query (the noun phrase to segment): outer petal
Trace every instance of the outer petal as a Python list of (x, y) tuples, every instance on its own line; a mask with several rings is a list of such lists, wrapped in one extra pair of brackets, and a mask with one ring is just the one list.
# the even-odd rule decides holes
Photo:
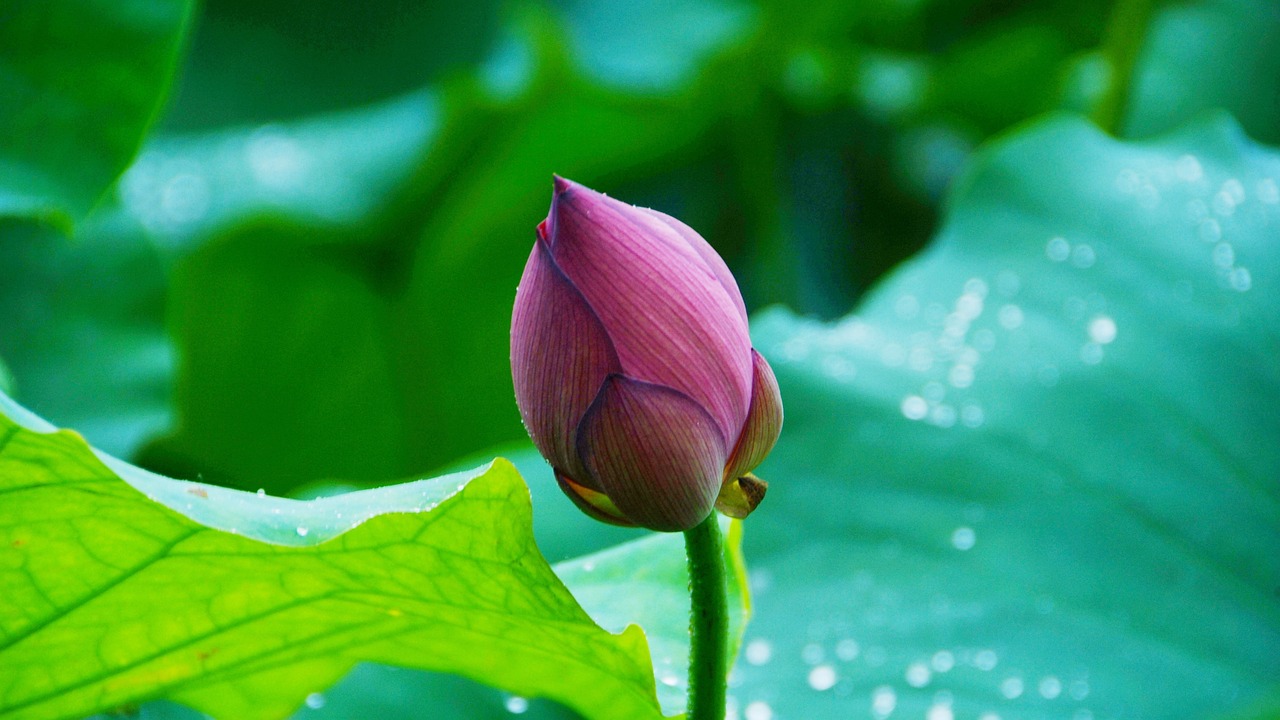
[(746, 417), (751, 389), (750, 344), (745, 317), (736, 302), (696, 251), (676, 231), (661, 223), (643, 224), (634, 221), (634, 208), (564, 180), (558, 182), (549, 225), (552, 254), (557, 264), (598, 315), (615, 349), (622, 369), (628, 376), (673, 388), (691, 397), (712, 415), (727, 446), (737, 436)]
[(557, 471), (555, 477), (561, 489), (577, 507), (590, 517), (605, 523), (627, 527), (634, 527), (635, 523), (626, 518), (607, 495), (579, 484), (572, 479)]
[(743, 320), (747, 322), (747, 312), (736, 280), (725, 262), (709, 243), (699, 234), (687, 225), (675, 218), (655, 210), (638, 207), (634, 207), (638, 222), (660, 223), (675, 231), (700, 257), (710, 271), (735, 303)]
[(720, 487), (725, 451), (715, 420), (695, 401), (677, 390), (616, 375), (610, 375), (582, 422), (578, 436), (579, 449), (585, 464), (600, 487), (627, 518), (639, 525), (659, 531), (684, 531), (704, 520), (711, 511)]
[(557, 470), (590, 487), (591, 482), (577, 455), (574, 437), (575, 430), (608, 374), (620, 369), (616, 355), (602, 325), (580, 294), (556, 267), (541, 239), (536, 243), (527, 263), (516, 296), (512, 319), (511, 360), (513, 383), (523, 422), (537, 448)]
[(776, 378), (770, 366), (763, 356), (752, 348), (753, 368), (753, 389), (749, 414), (725, 469), (725, 481), (732, 481), (745, 475), (759, 465), (773, 448), (779, 436), (783, 422), (783, 407)]

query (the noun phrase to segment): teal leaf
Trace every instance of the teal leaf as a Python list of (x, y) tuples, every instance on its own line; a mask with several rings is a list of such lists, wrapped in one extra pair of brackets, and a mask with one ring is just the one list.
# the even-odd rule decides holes
[(1054, 117), (1011, 136), (982, 152), (952, 197), (945, 223), (930, 248), (885, 280), (852, 316), (827, 324), (773, 310), (755, 319), (754, 338), (777, 372), (788, 414), (783, 437), (758, 474), (771, 481), (770, 495), (748, 522), (755, 612), (735, 693), (738, 708), (761, 717), (1100, 718), (1240, 717), (1274, 699), (1280, 675), (1280, 444), (1279, 328), (1275, 308), (1280, 306), (1280, 155), (1247, 139), (1232, 120), (1212, 117), (1171, 136), (1141, 143), (1111, 140), (1079, 118)]

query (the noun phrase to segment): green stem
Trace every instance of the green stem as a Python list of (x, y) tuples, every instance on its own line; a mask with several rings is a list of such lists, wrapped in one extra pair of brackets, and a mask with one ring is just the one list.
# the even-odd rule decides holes
[(728, 638), (727, 577), (724, 560), (724, 547), (717, 514), (714, 510), (707, 519), (685, 533), (690, 580), (691, 604), (690, 628), (691, 642), (688, 706), (686, 720), (724, 720), (726, 708), (726, 684), (728, 669)]
[(1094, 119), (1098, 126), (1113, 136), (1117, 135), (1127, 109), (1137, 59), (1145, 38), (1153, 10), (1154, 0), (1117, 0), (1111, 12), (1104, 35), (1103, 51), (1110, 69), (1107, 91), (1094, 111)]

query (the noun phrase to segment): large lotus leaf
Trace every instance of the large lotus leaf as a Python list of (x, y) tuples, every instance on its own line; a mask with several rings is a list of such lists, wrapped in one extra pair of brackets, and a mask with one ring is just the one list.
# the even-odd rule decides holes
[[(0, 716), (10, 719), (74, 717), (157, 698), (172, 699), (219, 717), (281, 718), (363, 660), (456, 673), (524, 695), (549, 697), (591, 718), (660, 717), (653, 670), (664, 680), (663, 705), (678, 711), (687, 606), (680, 608), (687, 581), (678, 534), (653, 537), (563, 566), (558, 570), (594, 616), (588, 614), (538, 552), (532, 540), (528, 494), (513, 466), (501, 459), (474, 471), (310, 501), (295, 501), (158, 477), (90, 449), (78, 435), (53, 428), (0, 395), (0, 615)], [(743, 579), (735, 532), (726, 559)], [(636, 619), (648, 621), (655, 652), (652, 660)], [(745, 609), (739, 581), (736, 608)]]
[(0, 151), (0, 216), (37, 217), (65, 226), (86, 213), (133, 156), (167, 92), (193, 7), (191, 0), (122, 0), (108, 3), (79, 0), (15, 0), (0, 9)]
[(756, 611), (733, 695), (747, 718), (1156, 718), (1273, 717), (1280, 675), (1280, 412), (1280, 330), (1275, 309), (1280, 306), (1280, 154), (1252, 143), (1228, 119), (1206, 119), (1176, 135), (1144, 143), (1116, 142), (1077, 118), (1051, 118), (1010, 137), (981, 154), (953, 196), (945, 223), (931, 248), (886, 280), (855, 314), (829, 325), (773, 310), (756, 319), (753, 336), (777, 372), (788, 414), (783, 437), (759, 473), (772, 482), (769, 497), (748, 521)]

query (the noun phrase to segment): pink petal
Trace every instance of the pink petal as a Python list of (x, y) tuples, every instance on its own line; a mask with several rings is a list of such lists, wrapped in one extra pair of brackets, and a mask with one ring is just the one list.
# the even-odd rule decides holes
[(684, 531), (708, 517), (720, 488), (725, 451), (715, 420), (694, 400), (673, 389), (614, 374), (609, 376), (585, 417), (579, 430), (578, 445), (585, 464), (599, 486), (627, 518), (638, 525), (661, 531)]
[(752, 348), (753, 366), (753, 388), (750, 409), (740, 437), (730, 457), (724, 476), (727, 481), (732, 481), (747, 474), (762, 462), (774, 446), (780, 434), (783, 422), (783, 407), (776, 378), (770, 366), (763, 356)]
[(673, 217), (652, 209), (633, 207), (638, 215), (648, 216), (648, 222), (657, 221), (675, 231), (700, 257), (708, 269), (712, 273), (734, 302), (745, 323), (747, 319), (746, 308), (736, 281), (723, 259), (703, 237), (687, 225)]
[(577, 455), (574, 432), (608, 374), (620, 370), (617, 357), (603, 327), (581, 295), (567, 280), (555, 265), (542, 240), (534, 245), (516, 294), (511, 331), (511, 360), (513, 384), (522, 419), (535, 445), (556, 470), (566, 473), (582, 484), (590, 486), (590, 480)]
[(617, 353), (623, 372), (632, 377), (672, 388), (691, 397), (713, 416), (727, 445), (738, 435), (748, 409), (751, 385), (750, 344), (744, 312), (696, 250), (669, 224), (635, 221), (634, 208), (566, 180), (557, 186), (548, 231), (552, 236), (551, 251), (555, 261), (599, 317)]

